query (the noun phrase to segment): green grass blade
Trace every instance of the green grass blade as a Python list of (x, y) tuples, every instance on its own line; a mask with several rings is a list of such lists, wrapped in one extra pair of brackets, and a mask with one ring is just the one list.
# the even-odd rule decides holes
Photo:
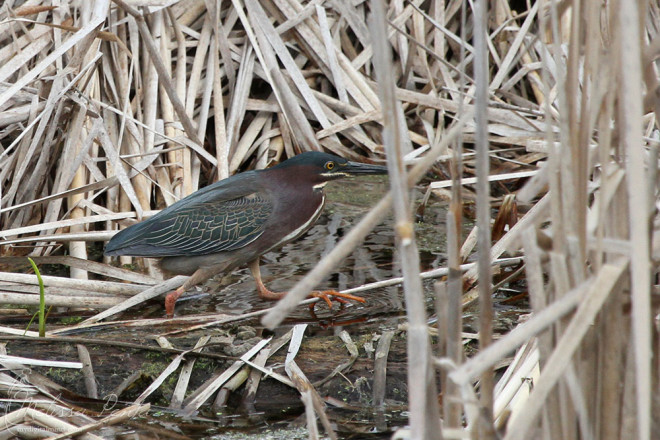
[(37, 277), (39, 285), (40, 292), (39, 315), (39, 337), (45, 337), (45, 293), (44, 284), (39, 270), (37, 266), (33, 260), (29, 256), (28, 259), (29, 260)]

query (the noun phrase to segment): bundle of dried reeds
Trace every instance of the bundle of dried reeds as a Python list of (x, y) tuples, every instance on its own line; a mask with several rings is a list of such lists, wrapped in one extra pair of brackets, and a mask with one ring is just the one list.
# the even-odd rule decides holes
[[(526, 202), (549, 189), (535, 207), (490, 250), (491, 257), (518, 250), (524, 252), (526, 280), (534, 313), (528, 320), (460, 366), (462, 356), (450, 348), (456, 346), (456, 332), (445, 327), (447, 357), (437, 363), (449, 369), (446, 422), (455, 428), (462, 428), (461, 413), (466, 414), (467, 430), (478, 438), (494, 438), (498, 429), (505, 439), (654, 438), (660, 435), (658, 389), (658, 329), (651, 326), (658, 316), (658, 303), (651, 294), (658, 291), (658, 234), (660, 226), (658, 194), (657, 111), (655, 104), (657, 89), (657, 44), (657, 27), (658, 5), (653, 2), (623, 3), (575, 2), (563, 5), (538, 3), (528, 11), (535, 31), (523, 53), (536, 53), (540, 61), (539, 104), (545, 113), (546, 138), (542, 148), (531, 142), (527, 150), (547, 152), (548, 158), (537, 177), (518, 193), (519, 201)], [(485, 379), (492, 368), (516, 348), (517, 356), (495, 389), (494, 413), (491, 384)], [(477, 403), (473, 381), (481, 377)], [(494, 67), (492, 84), (503, 72)], [(482, 332), (490, 327), (490, 321), (482, 320)], [(488, 249), (480, 248), (480, 260)]]

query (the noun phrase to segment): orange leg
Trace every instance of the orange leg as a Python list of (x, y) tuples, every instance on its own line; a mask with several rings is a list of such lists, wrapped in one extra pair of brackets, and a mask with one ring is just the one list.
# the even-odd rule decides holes
[(168, 318), (172, 318), (174, 314), (174, 310), (176, 302), (181, 295), (185, 292), (185, 285), (180, 287), (176, 290), (168, 294), (165, 299), (165, 305), (166, 315)]
[(186, 282), (180, 287), (166, 296), (165, 301), (166, 316), (169, 318), (173, 317), (175, 305), (177, 301), (182, 294), (196, 285), (205, 281), (217, 273), (218, 273), (223, 269), (216, 266), (212, 266), (210, 267), (203, 267), (194, 272)]
[[(249, 263), (249, 267), (257, 285), (257, 289), (260, 297), (270, 300), (278, 300), (284, 297), (288, 292), (274, 292), (269, 290), (262, 281), (260, 272), (259, 259), (256, 259)], [(319, 298), (325, 301), (329, 308), (332, 308), (332, 300), (342, 303), (347, 303), (348, 300), (364, 303), (367, 301), (364, 298), (331, 290), (324, 291), (314, 291), (309, 294), (309, 298)], [(311, 304), (309, 308), (313, 308), (315, 304)]]

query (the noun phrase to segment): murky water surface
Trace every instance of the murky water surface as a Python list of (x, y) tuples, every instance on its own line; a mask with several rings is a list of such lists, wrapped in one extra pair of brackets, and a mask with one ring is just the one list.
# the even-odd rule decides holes
[[(318, 388), (319, 392), (330, 399), (326, 411), (342, 438), (388, 438), (395, 427), (405, 425), (407, 418), (407, 391), (405, 365), (405, 332), (397, 332), (389, 354), (386, 405), (378, 413), (372, 405), (373, 351), (384, 329), (394, 330), (406, 319), (402, 286), (392, 286), (359, 293), (366, 299), (366, 303), (337, 304), (331, 309), (319, 302), (313, 315), (306, 305), (298, 307), (274, 335), (282, 334), (296, 323), (310, 323), (305, 335), (301, 367), (306, 373), (327, 375), (334, 368), (347, 360), (348, 353), (337, 335), (342, 329), (346, 329), (358, 346), (360, 357), (343, 379), (333, 380)], [(316, 224), (300, 239), (262, 257), (261, 269), (264, 282), (272, 291), (287, 291), (306, 275), (323, 256), (332, 250), (341, 239), (389, 189), (387, 179), (382, 177), (366, 177), (330, 183), (326, 188), (326, 208)], [(395, 238), (392, 229), (392, 215), (388, 214), (365, 240), (317, 289), (343, 290), (401, 275), (395, 248)], [(241, 268), (217, 277), (179, 300), (176, 309), (177, 316), (220, 313), (237, 315), (271, 307), (274, 303), (258, 297), (252, 276), (247, 268)], [(248, 435), (260, 435), (265, 427), (286, 426), (305, 411), (295, 393), (292, 398), (256, 399), (257, 413), (246, 418), (242, 410), (231, 404), (220, 414), (201, 413), (230, 429), (247, 429)], [(416, 224), (420, 244), (421, 271), (445, 265), (445, 226), (446, 204), (432, 200), (426, 209), (424, 222)], [(424, 283), (428, 313), (433, 314), (433, 280)], [(162, 307), (159, 303), (149, 312), (155, 317), (162, 317)], [(321, 345), (329, 342), (337, 348), (325, 353)], [(224, 438), (224, 428), (218, 428), (216, 438)], [(414, 198), (419, 201), (423, 194), (414, 190)], [(246, 323), (259, 327), (258, 318)], [(290, 432), (289, 438), (299, 438)]]
[[(264, 255), (261, 260), (262, 275), (265, 284), (273, 291), (286, 291), (295, 285), (325, 255), (330, 252), (341, 239), (388, 190), (387, 179), (379, 177), (364, 178), (334, 182), (328, 185), (325, 209), (318, 221), (303, 237), (277, 251)], [(353, 253), (317, 289), (322, 290), (330, 289), (342, 290), (401, 275), (395, 252), (394, 235), (392, 229), (392, 216), (388, 215)], [(200, 292), (181, 299), (177, 304), (177, 314), (182, 316), (190, 314), (223, 313), (239, 314), (271, 307), (274, 303), (260, 299), (248, 268), (241, 268), (210, 281), (200, 288)], [(399, 285), (365, 292), (361, 294), (368, 302), (343, 306), (335, 305), (332, 310), (320, 304), (315, 308), (316, 318), (311, 315), (306, 307), (299, 307), (290, 317), (289, 322), (313, 322), (317, 319), (322, 324), (372, 321), (376, 318), (405, 314), (402, 291)], [(418, 228), (424, 236), (422, 254), (422, 271), (445, 263), (445, 205), (431, 203), (426, 211), (424, 224), (419, 224)], [(432, 283), (426, 283), (429, 290)]]
[[(402, 286), (392, 286), (359, 293), (368, 301), (329, 308), (320, 302), (312, 315), (307, 306), (301, 306), (271, 335), (277, 338), (297, 323), (308, 323), (300, 353), (296, 361), (312, 382), (328, 380), (315, 386), (327, 405), (326, 412), (341, 438), (389, 438), (393, 430), (407, 422), (406, 332), (397, 327), (406, 321)], [(274, 380), (262, 380), (256, 395), (247, 408), (243, 387), (231, 393), (228, 401), (219, 407), (207, 402), (192, 419), (184, 419), (168, 408), (177, 377), (175, 373), (149, 400), (153, 405), (148, 419), (137, 432), (150, 432), (146, 424), (159, 426), (167, 430), (173, 427), (192, 438), (291, 438), (307, 438), (306, 433), (295, 427), (305, 426), (304, 409), (297, 391)], [(326, 208), (314, 227), (297, 241), (262, 257), (262, 276), (267, 286), (273, 291), (288, 291), (326, 254), (331, 251), (342, 238), (389, 189), (384, 177), (367, 177), (330, 183), (327, 187)], [(254, 346), (254, 335), (272, 336), (261, 328), (258, 318), (191, 331), (186, 323), (166, 320), (154, 326), (124, 327), (119, 323), (73, 334), (93, 338), (134, 343), (140, 346), (151, 345), (154, 335), (163, 334), (179, 349), (191, 349), (201, 336), (210, 335), (229, 343), (216, 343), (205, 350), (217, 357), (197, 359), (188, 390), (198, 388), (213, 375), (223, 371), (242, 353), (227, 351), (238, 345)], [(392, 216), (388, 215), (353, 253), (317, 288), (342, 290), (401, 276), (392, 228)], [(240, 268), (209, 281), (195, 292), (189, 292), (177, 302), (176, 315), (183, 318), (199, 315), (238, 315), (271, 307), (275, 303), (258, 298), (253, 278), (247, 268)], [(90, 346), (101, 397), (113, 394), (120, 383), (136, 372), (141, 372), (132, 388), (119, 394), (122, 401), (131, 402), (171, 363), (171, 354), (138, 349), (118, 348), (110, 345)], [(446, 265), (445, 223), (446, 204), (432, 198), (426, 209), (423, 222), (415, 224), (422, 271)], [(385, 403), (378, 411), (373, 405), (374, 353), (385, 331), (393, 331), (393, 337), (387, 360)], [(35, 343), (29, 346), (9, 345), (14, 354), (44, 358), (70, 358), (71, 343), (60, 345)], [(116, 319), (140, 321), (144, 318), (163, 318), (163, 297), (150, 301), (147, 305), (125, 311)], [(52, 369), (45, 374), (77, 393), (85, 394), (81, 379)], [(497, 305), (498, 326), (511, 327), (520, 312), (516, 307)], [(360, 353), (340, 374), (332, 376), (332, 371), (351, 361), (347, 347), (338, 336), (341, 330), (346, 330)], [(429, 317), (434, 313), (433, 280), (423, 282)], [(268, 360), (268, 365), (284, 376), (284, 348)], [(464, 331), (475, 331), (473, 313), (468, 309), (464, 316)], [(422, 193), (414, 190), (414, 197), (418, 204)], [(268, 436), (283, 428), (281, 436)], [(52, 326), (58, 318), (55, 314), (50, 321)], [(472, 226), (465, 225), (464, 237)], [(252, 332), (246, 340), (240, 335)]]

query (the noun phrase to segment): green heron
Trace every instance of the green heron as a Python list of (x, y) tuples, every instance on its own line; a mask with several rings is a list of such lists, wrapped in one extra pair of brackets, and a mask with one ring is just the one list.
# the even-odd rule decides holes
[[(273, 300), (282, 298), (287, 292), (273, 292), (267, 289), (261, 279), (259, 260), (262, 255), (298, 238), (313, 225), (320, 215), (325, 202), (324, 187), (329, 181), (355, 175), (387, 173), (387, 167), (353, 162), (333, 155), (319, 152), (305, 152), (268, 169), (244, 172), (210, 185), (178, 201), (147, 220), (120, 231), (107, 244), (104, 255), (113, 256), (128, 255), (132, 256), (162, 258), (160, 266), (167, 273), (191, 276), (178, 290), (167, 295), (165, 305), (167, 315), (172, 317), (177, 299), (187, 290), (219, 273), (247, 264), (256, 282), (260, 297)], [(313, 292), (310, 296), (324, 299), (331, 308), (330, 298), (340, 302), (347, 300), (364, 302), (363, 298), (331, 291)]]

